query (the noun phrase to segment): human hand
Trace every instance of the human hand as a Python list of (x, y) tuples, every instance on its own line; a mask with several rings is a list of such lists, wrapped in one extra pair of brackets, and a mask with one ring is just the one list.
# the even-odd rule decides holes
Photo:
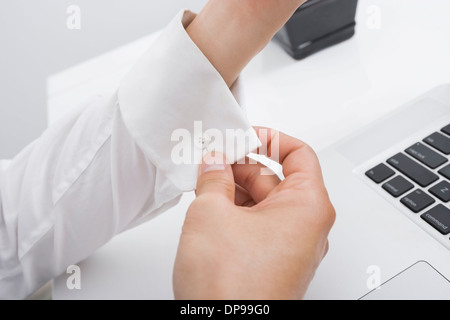
[(335, 218), (335, 212), (324, 185), (318, 160), (311, 148), (298, 140), (276, 131), (272, 131), (266, 140), (261, 142), (272, 149), (277, 147), (273, 141), (279, 141), (279, 154), (285, 178), (281, 183), (276, 175), (261, 175), (262, 165), (225, 165), (222, 154), (211, 155), (204, 159), (200, 172), (197, 188), (197, 197), (188, 210), (178, 250), (174, 271), (174, 291), (176, 299), (298, 299), (303, 297), (316, 270), (328, 250), (328, 235)]
[(251, 59), (265, 47), (275, 34), (288, 20), (292, 15), (306, 0), (209, 0), (205, 7), (189, 26), (187, 31), (191, 38), (223, 77), (226, 83), (230, 86), (234, 83), (238, 76)]

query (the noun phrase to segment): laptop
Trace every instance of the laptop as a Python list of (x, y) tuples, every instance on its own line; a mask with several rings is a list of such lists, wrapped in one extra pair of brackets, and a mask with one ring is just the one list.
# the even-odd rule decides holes
[(330, 235), (330, 251), (317, 272), (306, 298), (337, 299), (450, 299), (450, 84), (440, 86), (426, 93), (369, 126), (323, 151), (319, 155), (329, 193), (337, 212), (336, 224)]

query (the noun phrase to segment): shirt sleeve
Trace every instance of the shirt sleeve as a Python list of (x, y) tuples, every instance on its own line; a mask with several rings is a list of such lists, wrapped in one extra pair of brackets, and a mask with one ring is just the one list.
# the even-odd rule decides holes
[(0, 171), (0, 299), (23, 299), (49, 280), (62, 273), (71, 265), (80, 262), (116, 235), (155, 216), (177, 203), (182, 192), (194, 190), (199, 163), (204, 153), (213, 150), (224, 152), (230, 162), (236, 162), (259, 147), (259, 141), (236, 97), (239, 85), (230, 90), (218, 73), (187, 35), (185, 28), (195, 17), (191, 12), (181, 12), (164, 31), (125, 79), (115, 95), (98, 99), (60, 120)]

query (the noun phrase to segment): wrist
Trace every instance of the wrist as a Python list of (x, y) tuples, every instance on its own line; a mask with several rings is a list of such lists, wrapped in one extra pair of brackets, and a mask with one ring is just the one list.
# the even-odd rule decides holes
[(191, 38), (222, 76), (227, 84), (231, 86), (235, 81), (245, 66), (249, 63), (251, 59), (265, 47), (277, 30), (274, 26), (266, 23), (258, 16), (254, 15), (252, 11), (245, 8), (243, 4), (238, 5), (238, 1), (228, 0), (210, 0), (201, 12), (186, 30)]

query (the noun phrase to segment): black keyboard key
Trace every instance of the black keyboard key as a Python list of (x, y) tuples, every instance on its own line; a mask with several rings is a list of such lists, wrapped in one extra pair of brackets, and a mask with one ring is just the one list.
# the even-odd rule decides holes
[(450, 165), (449, 165), (445, 167), (439, 171), (439, 174), (443, 175), (446, 178), (450, 180)]
[(392, 166), (404, 174), (409, 178), (423, 187), (427, 187), (428, 186), (439, 179), (437, 175), (432, 172), (405, 155), (400, 153), (386, 161)]
[(415, 213), (417, 213), (423, 210), (433, 204), (436, 201), (434, 199), (423, 191), (419, 189), (418, 189), (413, 192), (400, 200), (407, 207)]
[(421, 143), (417, 143), (404, 151), (417, 160), (426, 165), (432, 169), (436, 169), (448, 161), (448, 159), (427, 147)]
[(424, 214), (420, 217), (424, 220), (437, 230), (444, 235), (450, 234), (450, 209), (446, 208), (445, 206), (440, 204)]
[(447, 137), (437, 132), (424, 139), (424, 142), (435, 148), (443, 153), (447, 155), (450, 155), (450, 138)]
[(395, 172), (384, 164), (381, 164), (366, 172), (366, 176), (368, 177), (378, 184), (386, 180), (396, 174), (395, 173)]
[(428, 191), (432, 194), (438, 198), (442, 201), (446, 203), (450, 201), (450, 183), (446, 181), (442, 181)]
[(450, 123), (449, 125), (443, 128), (442, 131), (443, 132), (448, 135), (450, 135)]
[(393, 179), (389, 181), (382, 186), (384, 190), (385, 190), (389, 193), (394, 197), (398, 197), (404, 194), (414, 188), (414, 185), (401, 176), (398, 176)]

